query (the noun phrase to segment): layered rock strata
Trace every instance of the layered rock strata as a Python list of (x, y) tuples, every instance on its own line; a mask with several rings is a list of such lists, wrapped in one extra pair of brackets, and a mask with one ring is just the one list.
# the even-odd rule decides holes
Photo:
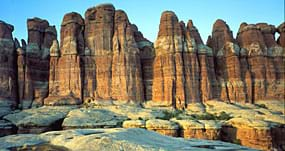
[[(18, 105), (24, 108), (42, 104), (51, 105), (80, 104), (84, 101), (89, 102), (106, 102), (121, 101), (141, 103), (146, 100), (152, 100), (151, 102), (182, 109), (187, 108), (188, 104), (195, 102), (205, 102), (212, 99), (219, 99), (224, 101), (246, 103), (253, 103), (260, 100), (269, 100), (273, 99), (284, 100), (284, 51), (284, 23), (277, 28), (266, 23), (250, 24), (242, 23), (236, 39), (232, 36), (232, 32), (226, 22), (219, 19), (214, 23), (212, 34), (208, 39), (207, 46), (204, 44), (198, 31), (190, 19), (186, 26), (183, 21), (179, 21), (174, 12), (168, 11), (163, 12), (160, 21), (158, 37), (154, 44), (146, 39), (134, 24), (131, 24), (125, 12), (121, 10), (116, 10), (112, 4), (103, 4), (88, 9), (85, 13), (85, 20), (77, 13), (70, 13), (65, 15), (62, 22), (60, 44), (56, 39), (57, 34), (54, 26), (50, 26), (47, 21), (39, 18), (28, 19), (28, 44), (23, 40), (12, 40), (13, 27), (1, 21), (1, 48), (2, 54), (0, 95), (2, 102), (14, 106)], [(275, 32), (280, 32), (280, 37), (275, 41)]]
[[(255, 24), (257, 25), (243, 23), (240, 27), (237, 37), (237, 41), (242, 49), (241, 52), (243, 56), (246, 56), (248, 65), (244, 63), (241, 70), (246, 71), (248, 67), (249, 73), (241, 73), (245, 75), (245, 77), (251, 77), (251, 83), (246, 82), (247, 85), (251, 85), (251, 90), (247, 93), (249, 100), (254, 101), (268, 99), (280, 99), (284, 98), (284, 78), (281, 78), (284, 71), (285, 70), (281, 69), (284, 65), (283, 64), (284, 49), (277, 44), (274, 37), (276, 30), (274, 26), (263, 23)], [(246, 75), (248, 74), (251, 76)]]
[(193, 102), (200, 101), (200, 91), (196, 89), (200, 87), (199, 78), (199, 66), (197, 56), (197, 49), (195, 45), (195, 40), (191, 36), (190, 31), (192, 30), (190, 26), (186, 29), (183, 22), (178, 23), (178, 18), (172, 11), (167, 11), (162, 14), (160, 22), (158, 37), (154, 45), (155, 49), (155, 57), (153, 65), (153, 83), (152, 100), (159, 102), (164, 102), (168, 105), (172, 105), (178, 108), (185, 108), (188, 102)]
[(219, 140), (220, 138), (221, 127), (221, 123), (218, 122), (213, 120), (203, 120), (199, 121), (195, 120), (175, 120), (175, 122), (177, 122), (181, 129), (180, 130), (180, 136), (184, 138), (194, 138), (212, 140)]
[(138, 29), (136, 25), (132, 24), (132, 28), (134, 33), (134, 37), (138, 47), (140, 51), (139, 53), (141, 65), (142, 73), (143, 86), (144, 98), (146, 100), (151, 100), (152, 98), (152, 94), (153, 76), (153, 63), (155, 55), (154, 50), (153, 43), (146, 39)]
[(0, 21), (0, 106), (11, 107), (16, 107), (18, 102), (17, 79), (17, 69), (16, 62), (17, 62), (15, 46), (12, 35), (14, 28), (13, 26), (6, 23), (2, 21)]
[(212, 36), (208, 39), (209, 41), (207, 42), (209, 47), (213, 48), (214, 56), (215, 71), (216, 77), (219, 83), (219, 88), (218, 86), (217, 92), (218, 97), (225, 101), (236, 102), (243, 102), (247, 101), (245, 85), (241, 76), (241, 67), (239, 57), (240, 53), (240, 49), (233, 37), (232, 32), (227, 24), (222, 20), (218, 20), (213, 24), (213, 29)]
[(141, 66), (139, 55), (140, 51), (136, 42), (134, 35), (133, 25), (129, 21), (126, 13), (120, 10), (115, 10), (114, 6), (110, 4), (104, 4), (88, 9), (85, 14), (85, 45), (86, 43), (84, 62), (85, 69), (84, 70), (84, 96), (86, 99), (107, 100), (123, 100), (140, 102), (144, 100)]
[(225, 141), (233, 142), (241, 144), (250, 147), (262, 150), (271, 150), (276, 149), (280, 150), (284, 149), (285, 142), (283, 141), (281, 137), (285, 134), (284, 128), (276, 127), (271, 127), (267, 122), (259, 120), (244, 119), (238, 118), (234, 118), (228, 121), (227, 120), (227, 124), (223, 126), (222, 131), (223, 134), (221, 139)]
[(24, 108), (30, 107), (32, 105), (43, 105), (43, 99), (47, 97), (48, 93), (49, 71), (49, 49), (51, 45), (53, 40), (56, 39), (57, 34), (54, 26), (49, 25), (48, 21), (38, 18), (27, 19), (28, 31), (28, 43), (25, 48), (25, 42), (22, 42), (22, 48), (17, 48), (18, 56), (18, 74), (19, 90), (19, 94), (20, 106)]
[(146, 129), (157, 132), (158, 133), (169, 136), (177, 137), (179, 136), (178, 131), (179, 128), (177, 124), (171, 121), (164, 120), (158, 119), (153, 119), (146, 121)]
[(50, 72), (49, 89), (49, 94), (44, 103), (47, 105), (60, 105), (77, 104), (81, 104), (82, 96), (82, 79), (80, 53), (84, 51), (84, 40), (83, 35), (84, 25), (84, 21), (80, 14), (72, 12), (65, 15), (62, 22), (61, 27), (61, 38), (60, 50), (59, 50), (57, 41), (53, 41), (53, 44), (51, 48)]

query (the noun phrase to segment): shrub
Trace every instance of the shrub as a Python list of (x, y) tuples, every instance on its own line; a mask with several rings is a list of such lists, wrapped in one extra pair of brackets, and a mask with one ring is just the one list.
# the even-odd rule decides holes
[(208, 113), (204, 113), (206, 114), (195, 114), (191, 115), (194, 116), (192, 117), (198, 120), (215, 120), (216, 119), (215, 115)]
[(221, 112), (220, 113), (218, 117), (217, 115), (217, 119), (220, 120), (228, 120), (232, 118), (230, 115), (223, 111)]
[(254, 104), (257, 106), (261, 108), (267, 109), (266, 105), (264, 104)]
[(232, 118), (230, 115), (223, 111), (222, 113), (221, 111), (219, 115), (209, 113), (201, 114), (193, 114), (192, 117), (198, 120), (228, 120)]
[(173, 111), (169, 111), (165, 110), (163, 112), (164, 116), (162, 117), (156, 117), (159, 119), (168, 120), (172, 118), (177, 118), (179, 115), (180, 114), (184, 112), (180, 110), (176, 110), (172, 112)]

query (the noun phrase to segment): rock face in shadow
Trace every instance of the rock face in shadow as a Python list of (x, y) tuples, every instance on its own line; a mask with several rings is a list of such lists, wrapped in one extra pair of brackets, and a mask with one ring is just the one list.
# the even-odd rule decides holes
[(143, 35), (138, 29), (136, 25), (132, 24), (132, 28), (134, 33), (134, 37), (138, 47), (140, 51), (139, 53), (141, 65), (142, 73), (143, 86), (144, 98), (146, 100), (151, 100), (152, 98), (152, 94), (153, 76), (153, 63), (155, 54), (154, 51), (153, 43), (146, 39)]
[(65, 15), (62, 22), (61, 27), (61, 38), (60, 50), (58, 51), (58, 45), (56, 41), (54, 41), (52, 47), (51, 52), (52, 52), (50, 64), (51, 68), (50, 69), (49, 94), (48, 98), (46, 98), (44, 103), (47, 105), (61, 105), (80, 104), (82, 97), (82, 82), (81, 69), (80, 52), (84, 52), (84, 39), (83, 37), (84, 21), (80, 14), (72, 12)]
[(17, 104), (17, 95), (18, 97), (17, 90), (17, 75), (16, 56), (16, 52), (14, 43), (12, 35), (14, 28), (13, 26), (6, 23), (0, 20), (0, 106), (10, 107), (14, 106), (14, 108)]
[(49, 64), (49, 49), (51, 45), (53, 40), (56, 39), (57, 34), (54, 26), (49, 25), (48, 21), (38, 18), (27, 19), (28, 33), (28, 42), (27, 47), (22, 39), (22, 47), (17, 47), (18, 59), (18, 66), (19, 98), (19, 102), (21, 107), (26, 108), (30, 107), (32, 105), (43, 105), (43, 99), (48, 96)]

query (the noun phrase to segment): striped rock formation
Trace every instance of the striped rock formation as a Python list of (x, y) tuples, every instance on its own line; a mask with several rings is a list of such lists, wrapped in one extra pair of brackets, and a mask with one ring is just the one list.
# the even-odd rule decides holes
[(72, 12), (65, 15), (62, 22), (61, 27), (61, 36), (60, 38), (61, 42), (60, 46), (60, 50), (59, 50), (57, 42), (53, 40), (53, 44), (51, 48), (51, 53), (49, 83), (49, 96), (45, 99), (44, 103), (47, 105), (60, 105), (81, 104), (82, 100), (82, 86), (81, 63), (79, 54), (84, 51), (84, 40), (83, 35), (84, 21), (80, 14)]
[(209, 47), (213, 48), (214, 53), (215, 67), (216, 76), (219, 83), (219, 87), (218, 91), (219, 97), (223, 100), (233, 102), (243, 102), (247, 100), (245, 90), (245, 86), (241, 74), (240, 62), (239, 57), (240, 49), (233, 37), (232, 32), (229, 27), (224, 21), (219, 19), (214, 23), (213, 28), (212, 35), (209, 39), (208, 43)]
[(14, 28), (13, 26), (6, 23), (2, 21), (0, 21), (0, 106), (7, 107), (12, 107), (17, 105), (17, 91), (17, 83), (16, 56), (16, 52), (14, 43), (12, 35)]
[(135, 31), (133, 30), (133, 26), (129, 21), (126, 13), (121, 10), (115, 10), (114, 6), (110, 4), (102, 4), (87, 10), (85, 14), (85, 46), (86, 44), (84, 60), (84, 99), (86, 100), (90, 99), (94, 100), (119, 100), (140, 102), (144, 100), (141, 66), (139, 53), (140, 51), (135, 38)]
[(22, 47), (23, 51), (19, 50), (18, 53), (18, 67), (20, 66), (18, 74), (19, 87), (20, 97), (19, 95), (20, 106), (24, 108), (30, 107), (32, 105), (43, 105), (43, 99), (48, 96), (49, 64), (49, 49), (51, 45), (53, 40), (56, 39), (57, 34), (54, 26), (49, 25), (48, 21), (38, 18), (27, 19), (28, 31), (28, 43), (26, 48)]

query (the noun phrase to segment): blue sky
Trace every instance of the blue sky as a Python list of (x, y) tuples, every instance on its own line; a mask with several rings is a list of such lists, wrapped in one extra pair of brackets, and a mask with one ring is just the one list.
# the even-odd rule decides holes
[(163, 11), (168, 10), (174, 11), (180, 20), (183, 20), (186, 24), (189, 19), (193, 20), (194, 24), (198, 29), (205, 43), (212, 30), (212, 25), (216, 19), (223, 19), (228, 23), (235, 36), (241, 22), (251, 23), (264, 22), (277, 26), (284, 21), (284, 0), (140, 0), (66, 0), (1, 0), (0, 5), (0, 19), (14, 26), (13, 36), (22, 39), (27, 39), (27, 28), (26, 22), (27, 18), (38, 17), (48, 20), (51, 25), (56, 25), (59, 36), (60, 26), (64, 14), (74, 11), (80, 13), (83, 17), (87, 8), (103, 3), (112, 3), (116, 9), (122, 9), (127, 13), (130, 21), (136, 24), (145, 37), (152, 41), (156, 39), (158, 31), (160, 16)]

